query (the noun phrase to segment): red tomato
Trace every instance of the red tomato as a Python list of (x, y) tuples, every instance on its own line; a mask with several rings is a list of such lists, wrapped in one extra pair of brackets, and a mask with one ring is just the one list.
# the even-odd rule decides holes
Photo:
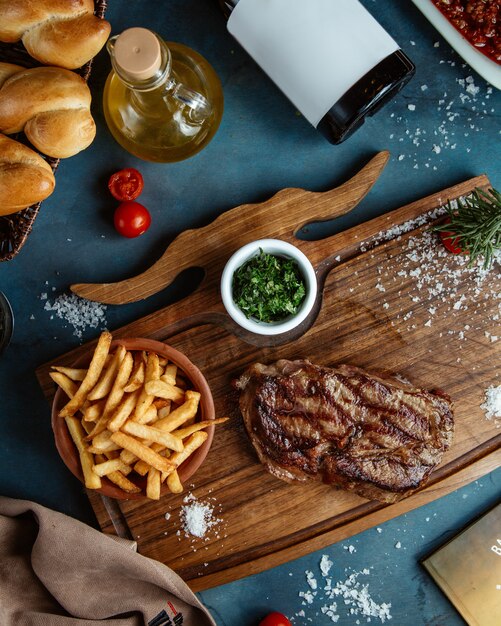
[(273, 612), (266, 617), (260, 622), (259, 626), (292, 626), (291, 622), (287, 618), (286, 616), (282, 614), (277, 612)]
[(115, 211), (114, 216), (114, 224), (117, 231), (122, 235), (129, 238), (133, 238), (143, 234), (149, 227), (151, 223), (151, 217), (149, 212), (142, 204), (135, 202), (122, 202)]
[[(443, 231), (439, 231), (439, 235), (442, 242), (446, 249), (450, 252), (454, 254), (460, 254), (464, 252), (461, 246), (461, 242), (460, 237), (455, 236), (455, 232)], [(450, 223), (450, 218), (446, 218), (445, 223)]]
[(108, 184), (109, 189), (114, 198), (121, 201), (127, 201), (136, 199), (143, 190), (144, 184), (143, 178), (140, 172), (133, 168), (125, 168), (113, 174), (110, 178)]

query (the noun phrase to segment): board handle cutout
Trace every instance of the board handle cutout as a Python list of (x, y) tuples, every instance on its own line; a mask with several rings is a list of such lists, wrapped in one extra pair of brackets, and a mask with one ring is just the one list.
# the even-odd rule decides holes
[(226, 261), (236, 249), (253, 240), (269, 237), (283, 239), (301, 247), (295, 235), (305, 224), (333, 219), (349, 212), (363, 199), (379, 177), (389, 158), (389, 151), (382, 151), (377, 154), (353, 177), (336, 188), (323, 192), (314, 192), (296, 188), (284, 188), (266, 201), (258, 204), (244, 204), (225, 212), (205, 227), (183, 231), (173, 240), (164, 253), (150, 268), (138, 275), (115, 283), (82, 283), (70, 285), (71, 290), (80, 297), (108, 304), (123, 304), (145, 299), (170, 285), (179, 273), (191, 267), (200, 267), (207, 273), (201, 284), (220, 275)]

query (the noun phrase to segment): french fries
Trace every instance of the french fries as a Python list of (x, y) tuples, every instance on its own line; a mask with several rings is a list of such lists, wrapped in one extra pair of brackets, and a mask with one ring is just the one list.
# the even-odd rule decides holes
[(183, 487), (177, 470), (207, 439), (206, 427), (225, 422), (228, 418), (202, 421), (199, 416), (200, 393), (190, 388), (190, 381), (177, 365), (153, 352), (129, 351), (122, 345), (110, 352), (112, 334), (103, 331), (98, 341), (88, 369), (54, 366), (50, 376), (68, 397), (68, 402), (59, 410), (59, 415), (65, 422), (78, 453), (86, 488), (101, 489), (103, 480), (110, 480), (127, 494), (141, 493), (143, 484), (145, 496), (153, 500), (160, 499), (163, 483), (173, 493), (182, 493)]

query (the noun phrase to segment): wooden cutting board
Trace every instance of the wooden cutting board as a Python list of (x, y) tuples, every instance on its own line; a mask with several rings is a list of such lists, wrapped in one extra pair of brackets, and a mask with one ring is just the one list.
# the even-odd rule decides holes
[[(209, 238), (199, 238), (198, 254), (212, 263), (203, 283), (191, 296), (114, 332), (114, 337), (137, 336), (163, 340), (187, 354), (206, 376), (214, 397), (217, 416), (229, 415), (232, 419), (218, 429), (207, 459), (181, 495), (164, 496), (159, 502), (110, 500), (87, 492), (103, 532), (136, 539), (140, 553), (168, 564), (197, 591), (267, 569), (345, 538), (436, 499), (500, 466), (501, 434), (494, 421), (488, 420), (482, 407), (486, 388), (499, 385), (499, 299), (501, 275), (492, 269), (487, 277), (466, 271), (457, 258), (443, 252), (434, 235), (426, 234), (416, 221), (427, 222), (436, 217), (433, 211), (445, 202), (490, 184), (486, 176), (480, 176), (393, 211), (342, 233), (317, 242), (299, 241), (283, 226), (278, 216), (299, 226), (308, 221), (302, 201), (307, 195), (314, 216), (319, 205), (332, 203), (334, 210), (340, 197), (336, 193), (314, 194), (300, 190), (284, 190), (266, 203), (268, 220), (254, 220), (250, 205), (229, 211), (230, 229), (223, 213)], [(261, 467), (245, 433), (231, 381), (251, 362), (304, 357), (321, 364), (350, 363), (370, 370), (396, 373), (424, 388), (444, 388), (455, 400), (456, 429), (454, 443), (424, 489), (393, 506), (375, 502), (319, 484), (289, 484), (272, 477)], [(294, 241), (315, 265), (323, 293), (316, 319), (311, 319), (296, 333), (285, 338), (258, 339), (236, 331), (219, 301), (218, 276), (225, 261), (241, 243), (265, 235)], [(187, 494), (214, 507), (214, 516), (220, 520), (201, 538), (184, 535), (179, 515)], [(37, 369), (38, 379), (49, 401), (55, 391), (49, 374), (50, 362)], [(156, 283), (155, 272), (145, 275), (150, 294), (169, 283), (170, 275), (161, 272)], [(169, 264), (181, 266), (186, 255), (195, 258), (197, 253), (187, 247), (175, 249)], [(67, 365), (93, 345), (94, 341), (53, 361)], [(384, 163), (378, 158), (376, 175), (363, 191), (359, 184), (356, 193), (359, 197), (368, 191)], [(101, 286), (90, 286), (98, 290), (105, 299), (107, 291)], [(144, 290), (144, 276), (133, 284)], [(231, 246), (227, 246), (229, 229), (233, 237)]]

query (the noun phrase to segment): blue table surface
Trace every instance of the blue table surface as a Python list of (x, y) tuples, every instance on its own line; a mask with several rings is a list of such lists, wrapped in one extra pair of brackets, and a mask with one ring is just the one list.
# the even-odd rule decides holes
[[(226, 108), (220, 129), (208, 147), (192, 159), (174, 164), (155, 164), (138, 161), (113, 141), (103, 120), (101, 97), (110, 62), (104, 50), (96, 58), (90, 83), (94, 95), (93, 112), (98, 128), (96, 140), (88, 150), (59, 164), (55, 193), (44, 203), (25, 247), (14, 260), (0, 265), (0, 288), (10, 300), (15, 314), (15, 333), (10, 346), (0, 359), (1, 434), (0, 439), (0, 494), (33, 500), (98, 527), (81, 484), (66, 470), (53, 445), (49, 408), (35, 379), (35, 367), (96, 336), (105, 323), (112, 330), (187, 295), (195, 276), (184, 275), (169, 288), (143, 302), (106, 308), (104, 324), (86, 328), (81, 339), (75, 335), (73, 325), (44, 309), (45, 297), (51, 302), (74, 282), (117, 281), (150, 267), (177, 234), (187, 228), (207, 224), (223, 212), (241, 203), (262, 201), (281, 188), (295, 186), (313, 190), (329, 189), (350, 177), (376, 152), (388, 148), (392, 158), (372, 192), (348, 215), (331, 223), (311, 225), (303, 234), (310, 239), (337, 232), (473, 176), (486, 173), (496, 188), (501, 188), (500, 94), (465, 64), (409, 0), (367, 0), (363, 2), (415, 62), (417, 73), (406, 88), (344, 144), (332, 147), (298, 113), (227, 32), (217, 3), (200, 0), (172, 0), (161, 2), (110, 0), (107, 16), (115, 34), (134, 24), (154, 29), (167, 40), (183, 42), (200, 52), (211, 62), (222, 80)], [(499, 499), (501, 483), (500, 469), (449, 495), (373, 529), (282, 566), (199, 594), (221, 626), (253, 626), (270, 610), (281, 610), (296, 623), (320, 626), (334, 623), (324, 608), (333, 602), (327, 598), (319, 565), (322, 554), (331, 558), (333, 584), (356, 573), (376, 603), (391, 603), (392, 624), (461, 625), (461, 619), (419, 564), (419, 559)], [(144, 236), (133, 240), (122, 238), (113, 230), (112, 217), (115, 206), (106, 189), (107, 177), (126, 165), (140, 168), (146, 182), (141, 201), (152, 211), (153, 226)], [(366, 624), (367, 616), (350, 614), (349, 607), (338, 599), (339, 624)], [(308, 604), (307, 571), (318, 583), (317, 593)]]

